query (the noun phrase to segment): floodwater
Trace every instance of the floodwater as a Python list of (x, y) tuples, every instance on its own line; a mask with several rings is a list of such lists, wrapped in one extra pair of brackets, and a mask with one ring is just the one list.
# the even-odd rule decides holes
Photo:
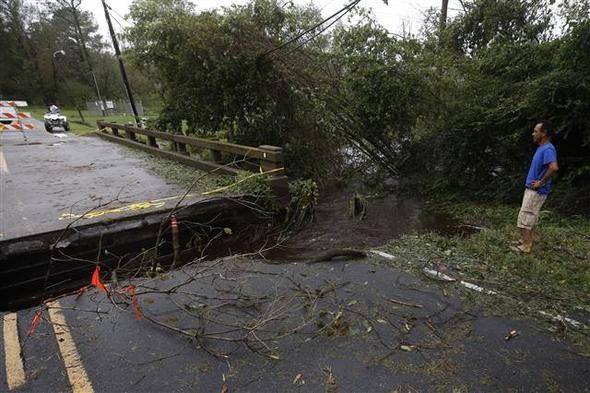
[(405, 234), (425, 232), (434, 232), (452, 235), (469, 235), (473, 231), (452, 221), (447, 217), (429, 212), (421, 202), (391, 194), (387, 196), (378, 198), (367, 198), (368, 202), (366, 218), (362, 219), (355, 218), (350, 216), (350, 202), (354, 195), (354, 191), (346, 190), (332, 191), (322, 198), (316, 209), (314, 222), (308, 224), (304, 228), (278, 247), (265, 254), (268, 259), (280, 260), (292, 260), (307, 259), (321, 251), (332, 249), (347, 248), (364, 249), (382, 245)]

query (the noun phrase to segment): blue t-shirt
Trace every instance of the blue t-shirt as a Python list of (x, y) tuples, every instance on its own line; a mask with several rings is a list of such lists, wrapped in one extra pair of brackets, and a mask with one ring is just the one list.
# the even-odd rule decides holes
[[(532, 159), (531, 165), (525, 183), (526, 188), (531, 188), (533, 181), (542, 179), (546, 172), (550, 163), (557, 161), (557, 153), (554, 145), (549, 142), (538, 147)], [(552, 181), (550, 178), (544, 185), (536, 190), (540, 194), (546, 195), (550, 192), (552, 185)]]

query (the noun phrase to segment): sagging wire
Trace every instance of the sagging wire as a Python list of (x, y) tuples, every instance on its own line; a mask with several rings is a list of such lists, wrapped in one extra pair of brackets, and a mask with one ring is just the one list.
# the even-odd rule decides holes
[[(316, 24), (310, 28), (304, 31), (280, 45), (276, 47), (265, 52), (259, 56), (259, 60), (270, 54), (280, 50), (284, 48), (294, 42), (298, 40), (307, 34), (313, 31), (324, 24), (332, 19), (337, 17), (339, 19), (347, 13), (351, 11), (361, 0), (355, 0), (350, 3), (338, 11)], [(310, 40), (314, 38), (319, 34), (325, 30), (324, 28), (320, 33), (316, 34), (306, 41), (304, 44)]]

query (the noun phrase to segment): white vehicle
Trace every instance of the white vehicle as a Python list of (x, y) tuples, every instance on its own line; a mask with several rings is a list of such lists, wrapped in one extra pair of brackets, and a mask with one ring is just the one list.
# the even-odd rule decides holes
[(32, 118), (31, 114), (27, 112), (19, 112), (17, 108), (20, 107), (27, 107), (27, 101), (6, 101), (2, 100), (0, 103), (0, 131), (22, 131), (28, 129), (33, 129), (35, 126), (28, 119)]
[(56, 127), (61, 127), (66, 131), (70, 131), (70, 126), (66, 116), (60, 114), (58, 109), (57, 111), (53, 110), (55, 111), (50, 111), (44, 114), (44, 126), (46, 131), (51, 132)]

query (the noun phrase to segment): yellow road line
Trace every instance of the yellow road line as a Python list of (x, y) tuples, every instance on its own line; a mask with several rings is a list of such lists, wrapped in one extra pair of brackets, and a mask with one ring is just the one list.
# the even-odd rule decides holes
[(0, 174), (6, 174), (6, 175), (10, 174), (10, 172), (8, 168), (7, 162), (4, 156), (4, 153), (0, 151)]
[(7, 384), (9, 390), (13, 390), (22, 386), (26, 383), (26, 379), (22, 355), (22, 351), (19, 338), (17, 315), (16, 313), (9, 313), (4, 315), (3, 322), (3, 327), (5, 354), (5, 363)]
[(57, 341), (59, 349), (63, 358), (68, 377), (73, 393), (93, 393), (94, 391), (82, 362), (74, 341), (61, 310), (61, 306), (57, 300), (48, 304), (48, 311)]

